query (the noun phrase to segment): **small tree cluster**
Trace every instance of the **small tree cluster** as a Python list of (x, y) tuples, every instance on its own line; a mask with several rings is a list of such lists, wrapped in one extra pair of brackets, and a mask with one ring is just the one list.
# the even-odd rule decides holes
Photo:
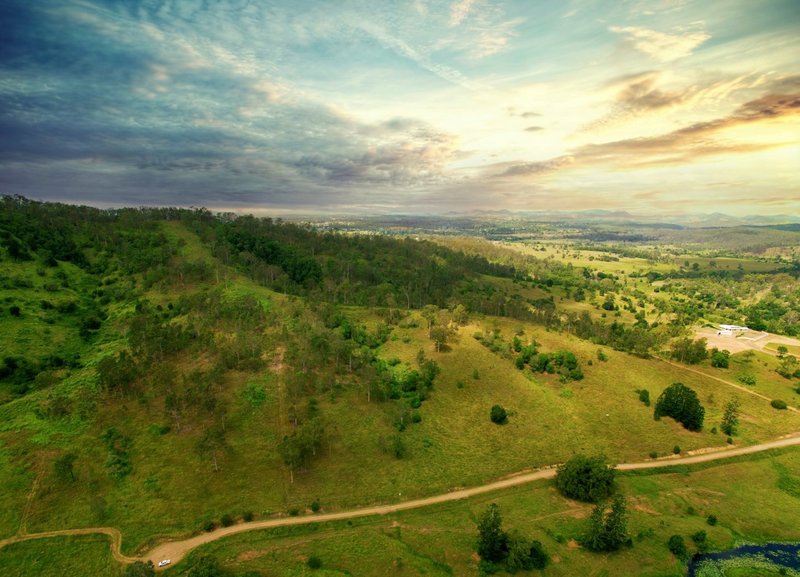
[(705, 338), (694, 340), (690, 338), (683, 338), (674, 342), (671, 347), (671, 357), (680, 362), (688, 364), (697, 364), (708, 358), (707, 341)]
[(557, 373), (561, 376), (562, 381), (582, 380), (584, 376), (576, 356), (571, 351), (559, 351), (552, 353), (539, 353), (536, 357), (531, 359), (531, 369), (536, 372), (552, 374)]
[(584, 546), (593, 551), (613, 551), (618, 549), (623, 545), (631, 542), (627, 529), (627, 515), (625, 498), (621, 495), (616, 495), (612, 503), (611, 509), (607, 514), (605, 504), (598, 503), (588, 521), (587, 528), (582, 540)]
[(608, 465), (604, 456), (587, 457), (579, 454), (558, 467), (555, 480), (557, 489), (567, 497), (588, 502), (598, 502), (608, 497), (612, 491), (616, 471), (614, 467)]
[(702, 429), (705, 411), (700, 403), (695, 391), (681, 383), (674, 383), (661, 393), (655, 405), (654, 417), (657, 421), (663, 416), (668, 416), (683, 424), (685, 428), (691, 431), (698, 431)]
[(504, 564), (507, 571), (511, 573), (521, 570), (543, 569), (550, 560), (540, 541), (526, 539), (520, 532), (513, 531), (510, 535), (503, 530), (500, 508), (493, 502), (485, 510), (478, 523), (478, 536), (477, 551), (481, 558), (482, 564), (487, 568), (496, 569), (497, 565)]

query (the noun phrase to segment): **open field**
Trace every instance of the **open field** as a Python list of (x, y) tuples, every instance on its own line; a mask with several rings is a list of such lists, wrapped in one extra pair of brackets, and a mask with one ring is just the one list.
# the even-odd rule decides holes
[[(575, 544), (591, 506), (561, 498), (547, 481), (459, 501), (389, 515), (266, 530), (231, 536), (196, 549), (189, 559), (209, 553), (236, 571), (254, 570), (277, 576), (306, 574), (305, 561), (311, 554), (321, 558), (326, 571), (336, 574), (384, 575), (388, 573), (404, 575), (478, 575), (474, 553), (475, 521), (489, 501), (500, 505), (506, 530), (518, 529), (527, 536), (541, 540), (552, 557), (547, 575), (598, 574), (683, 575), (682, 565), (667, 550), (665, 543), (671, 534), (682, 534), (685, 538), (699, 530), (707, 531), (711, 549), (726, 549), (741, 541), (759, 542), (797, 539), (796, 529), (791, 520), (800, 514), (800, 493), (792, 481), (800, 472), (800, 453), (794, 448), (778, 452), (755, 455), (717, 463), (678, 468), (676, 472), (630, 472), (619, 477), (618, 489), (629, 497), (629, 530), (635, 541), (632, 548), (607, 556), (585, 552)], [(60, 539), (57, 555), (41, 544), (52, 540), (23, 542), (0, 549), (0, 560), (16, 575), (23, 575), (38, 563), (65, 568), (80, 554), (86, 560), (75, 575), (114, 575), (113, 562), (106, 547), (97, 546), (98, 539), (81, 538)], [(731, 477), (752, 479), (754, 484), (729, 483)], [(704, 520), (711, 513), (720, 520), (713, 528)], [(747, 503), (751, 515), (741, 516), (742, 503)], [(183, 563), (166, 572), (181, 574)], [(777, 508), (786, 514), (776, 519), (773, 513)]]

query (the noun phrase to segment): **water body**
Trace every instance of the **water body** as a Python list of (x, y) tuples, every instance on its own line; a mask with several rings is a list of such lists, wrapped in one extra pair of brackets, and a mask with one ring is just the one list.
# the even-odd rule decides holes
[(739, 558), (751, 557), (765, 560), (777, 566), (800, 571), (800, 543), (770, 543), (762, 545), (745, 545), (725, 551), (695, 555), (689, 563), (687, 577), (695, 577), (701, 563), (705, 561), (724, 561)]

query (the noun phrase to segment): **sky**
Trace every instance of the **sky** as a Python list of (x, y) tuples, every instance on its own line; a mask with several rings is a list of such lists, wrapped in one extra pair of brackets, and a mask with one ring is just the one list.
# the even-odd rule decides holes
[(572, 0), (337, 0), (333, 1), (189, 0), (2, 0), (0, 10), (0, 193), (99, 206), (196, 206), (244, 212), (366, 214), (463, 212), (477, 210), (605, 210), (649, 214), (711, 213), (800, 215), (800, 2), (796, 0)]

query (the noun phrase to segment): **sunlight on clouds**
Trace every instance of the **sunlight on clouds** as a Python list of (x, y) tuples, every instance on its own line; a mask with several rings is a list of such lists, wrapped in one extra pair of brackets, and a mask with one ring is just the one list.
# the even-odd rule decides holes
[(672, 35), (641, 27), (630, 26), (626, 27), (616, 26), (611, 26), (610, 31), (625, 35), (626, 39), (637, 49), (662, 62), (668, 62), (689, 56), (696, 48), (712, 37), (704, 31), (688, 32), (679, 32)]
[[(421, 211), (481, 208), (655, 207), (702, 206), (697, 191), (713, 190), (714, 195), (758, 209), (757, 198), (797, 197), (800, 121), (800, 40), (790, 15), (797, 13), (793, 0), (774, 0), (770, 11), (736, 0), (722, 10), (709, 4), (682, 0), (612, 3), (508, 0), (390, 1), (343, 0), (335, 3), (239, 2), (190, 3), (173, 0), (157, 3), (39, 0), (5, 0), (18, 19), (8, 24), (0, 58), (0, 130), (11, 137), (0, 143), (0, 181), (8, 191), (24, 194), (50, 189), (96, 201), (109, 194), (135, 201), (237, 206), (346, 207), (355, 211), (412, 204)], [(770, 200), (775, 211), (791, 206)]]

